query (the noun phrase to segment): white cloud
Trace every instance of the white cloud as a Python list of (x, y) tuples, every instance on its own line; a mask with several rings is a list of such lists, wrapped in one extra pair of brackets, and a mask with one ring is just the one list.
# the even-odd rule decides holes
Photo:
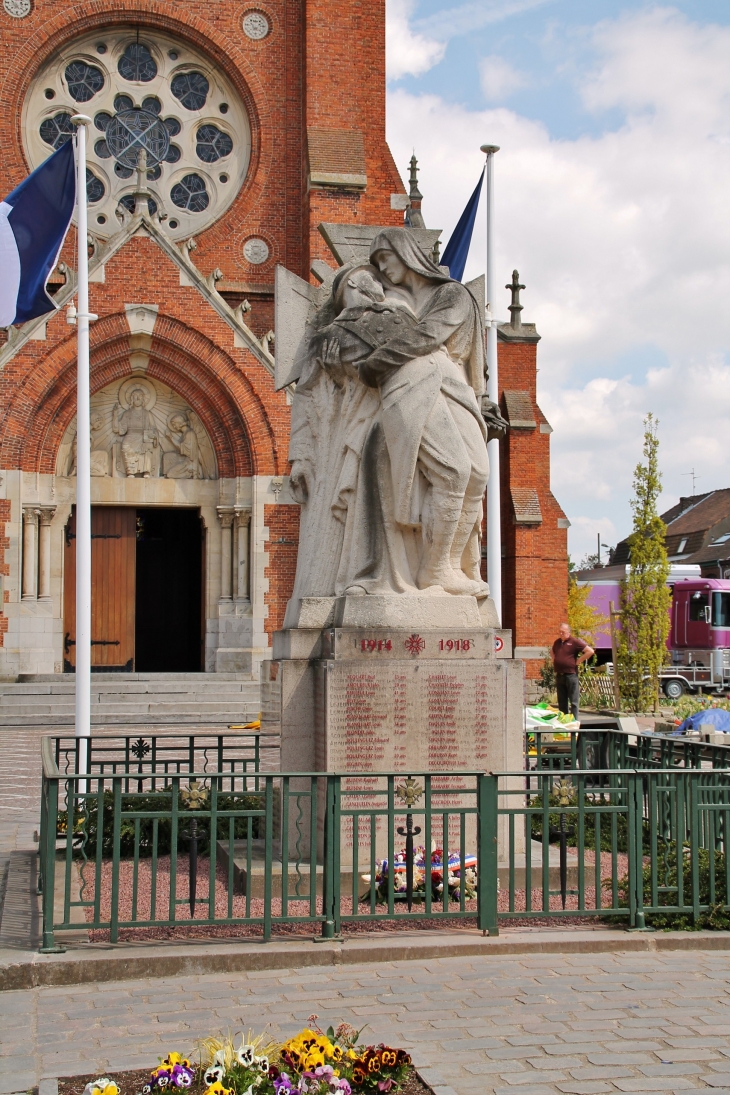
[(486, 26), (498, 23), (525, 12), (543, 6), (552, 0), (469, 0), (458, 6), (444, 8), (417, 22), (418, 28), (422, 33), (431, 34), (440, 39), (447, 39), (458, 35), (469, 34)]
[(507, 97), (513, 92), (527, 85), (527, 80), (524, 74), (518, 71), (503, 58), (497, 55), (491, 55), (482, 59), (479, 66), (481, 88), (488, 101), (497, 102)]
[(423, 19), (414, 19), (417, 0), (386, 0), (386, 68), (388, 80), (394, 82), (407, 75), (418, 76), (428, 71), (443, 59), (449, 39), (470, 33), (487, 25), (497, 23), (524, 12), (542, 6), (551, 0), (470, 0), (455, 7), (446, 7)]
[(603, 545), (614, 547), (621, 536), (617, 535), (616, 529), (612, 521), (608, 518), (597, 518), (574, 515), (571, 519), (571, 525), (568, 535), (569, 553), (574, 562), (578, 565), (587, 554), (594, 555), (597, 551), (597, 536), (600, 532), (601, 544), (601, 559), (604, 564), (608, 561), (608, 551)]
[[(631, 477), (641, 451), (642, 416), (651, 409), (660, 417), (666, 506), (691, 488), (682, 475), (694, 465), (702, 475), (698, 490), (730, 485), (726, 436), (730, 409), (730, 368), (725, 359), (730, 343), (730, 219), (727, 215), (727, 183), (730, 167), (730, 27), (699, 27), (674, 10), (657, 8), (596, 25), (591, 38), (600, 62), (583, 80), (580, 91), (593, 110), (624, 110), (625, 122), (597, 137), (553, 140), (545, 126), (504, 108), (472, 111), (434, 96), (395, 91), (389, 96), (389, 140), (398, 163), (405, 164), (416, 146), (427, 225), (443, 227), (446, 241), (478, 177), (483, 161), (478, 147), (487, 141), (502, 146), (496, 158), (497, 260), (502, 284), (516, 266), (525, 284), (523, 319), (536, 322), (541, 335), (539, 387), (541, 404), (553, 425), (553, 489), (570, 517), (612, 520), (619, 539), (629, 531)], [(483, 271), (483, 221), (480, 215), (466, 278)], [(497, 301), (497, 313), (506, 317), (507, 291)], [(592, 548), (589, 540), (571, 546), (575, 555)]]
[(406, 75), (418, 76), (426, 72), (441, 60), (445, 51), (446, 43), (415, 32), (411, 29), (410, 21), (415, 5), (415, 0), (387, 0), (386, 11), (386, 68), (388, 80), (396, 81)]

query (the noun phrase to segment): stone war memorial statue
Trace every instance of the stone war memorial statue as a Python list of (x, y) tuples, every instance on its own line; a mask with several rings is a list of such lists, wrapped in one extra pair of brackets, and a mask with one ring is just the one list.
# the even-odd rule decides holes
[(480, 568), (483, 503), (489, 472), (486, 440), (506, 428), (497, 408), (486, 400), (483, 301), (479, 285), (463, 286), (436, 264), (423, 244), (428, 230), (327, 225), (320, 227), (341, 268), (323, 272), (323, 287), (311, 286), (279, 267), (276, 271), (276, 386), (293, 388), (290, 488), (302, 511), (295, 583), (281, 632), (275, 633), (272, 660), (264, 665), (265, 707), (280, 710), (283, 771), (405, 772), (522, 769), (522, 663), (511, 660), (511, 635), (501, 630)]
[[(482, 404), (485, 386), (483, 325), (479, 303), (469, 289), (453, 280), (421, 250), (412, 230), (393, 228), (380, 231), (371, 243), (368, 263), (348, 262), (335, 274), (328, 299), (311, 318), (297, 351), (295, 369), (298, 374), (292, 405), (291, 486), (302, 512), (296, 583), (284, 626), (303, 624), (323, 611), (322, 599), (407, 595), (377, 609), (389, 619), (434, 621), (458, 618), (476, 625), (496, 622), (487, 587), (480, 574), (483, 500), (488, 477), (487, 431)], [(471, 604), (451, 602), (452, 595), (474, 599)], [(353, 621), (363, 613), (348, 605)], [(322, 624), (335, 621), (336, 615), (318, 619)], [(422, 602), (416, 611), (412, 596)]]

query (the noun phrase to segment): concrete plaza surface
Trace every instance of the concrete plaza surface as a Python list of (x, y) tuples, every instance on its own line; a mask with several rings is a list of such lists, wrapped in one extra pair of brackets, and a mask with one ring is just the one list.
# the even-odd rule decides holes
[[(23, 1092), (47, 1078), (92, 1072), (113, 1075), (116, 1070), (151, 1066), (169, 1050), (191, 1051), (197, 1038), (216, 1031), (265, 1030), (277, 1039), (297, 1031), (315, 1011), (322, 1026), (344, 1019), (359, 1027), (368, 1024), (362, 1038), (409, 1048), (424, 1079), (441, 1095), (595, 1095), (612, 1092), (684, 1092), (697, 1088), (730, 1094), (730, 954), (694, 950), (687, 953), (545, 954), (460, 958), (188, 976), (9, 991), (0, 996), (0, 1093)], [(43, 1083), (42, 1095), (54, 1086)]]

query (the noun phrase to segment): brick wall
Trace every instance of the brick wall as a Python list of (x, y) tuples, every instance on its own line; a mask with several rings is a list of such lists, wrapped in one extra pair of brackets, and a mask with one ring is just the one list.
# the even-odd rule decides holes
[[(536, 400), (537, 354), (536, 338), (520, 341), (510, 337), (509, 341), (499, 338), (499, 361), (500, 403), (503, 415), (508, 416), (504, 395), (505, 389), (527, 392), (535, 423), (534, 428), (511, 428), (500, 446), (500, 473), (503, 560), (502, 565), (503, 602), (503, 626), (513, 629), (514, 647), (547, 647), (554, 641), (560, 623), (566, 616), (568, 578), (567, 529), (557, 524), (566, 517), (550, 489), (550, 434), (547, 421)], [(514, 491), (536, 492), (542, 519), (540, 523), (516, 524), (513, 500)], [(533, 680), (539, 676), (541, 660), (526, 660), (526, 675)]]
[(265, 575), (269, 580), (269, 591), (264, 596), (264, 602), (268, 607), (268, 614), (265, 624), (266, 633), (271, 635), (282, 627), (287, 604), (293, 590), (296, 566), (299, 532), (300, 506), (284, 503), (264, 506), (264, 521), (269, 530), (269, 539), (265, 546), (268, 556), (268, 564), (265, 570)]
[[(140, 302), (158, 304), (159, 311), (152, 342), (148, 374), (174, 388), (196, 409), (215, 446), (221, 476), (286, 473), (290, 412), (284, 393), (274, 393), (271, 373), (247, 350), (235, 346), (233, 332), (192, 286), (181, 286), (179, 270), (150, 238), (133, 237), (105, 266), (105, 282), (90, 284), (90, 307), (100, 318), (91, 328), (91, 393), (130, 373), (130, 334), (123, 304)], [(0, 372), (0, 467), (53, 473), (59, 443), (75, 412), (76, 334), (60, 313), (48, 320), (46, 342), (29, 341)]]

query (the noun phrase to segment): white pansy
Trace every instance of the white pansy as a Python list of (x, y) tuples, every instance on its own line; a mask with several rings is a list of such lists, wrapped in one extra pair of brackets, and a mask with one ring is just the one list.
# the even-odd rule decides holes
[(247, 1068), (252, 1066), (255, 1061), (255, 1047), (252, 1045), (242, 1043), (238, 1049), (236, 1054), (238, 1063)]

